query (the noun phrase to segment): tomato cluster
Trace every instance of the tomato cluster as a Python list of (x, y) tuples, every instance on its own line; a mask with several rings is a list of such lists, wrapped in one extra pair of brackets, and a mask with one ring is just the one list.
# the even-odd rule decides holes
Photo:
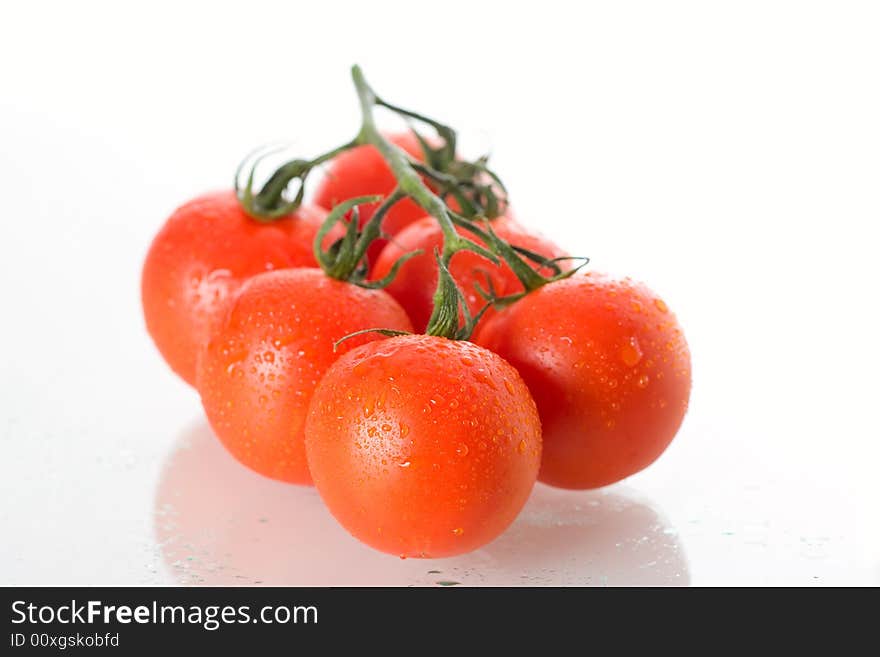
[[(229, 191), (202, 196), (175, 211), (151, 244), (143, 269), (142, 296), (147, 329), (171, 368), (197, 389), (212, 429), (235, 458), (258, 473), (286, 482), (315, 485), (333, 515), (356, 537), (379, 550), (402, 556), (443, 557), (476, 549), (503, 532), (523, 507), (536, 480), (564, 488), (594, 488), (614, 483), (650, 465), (672, 441), (686, 413), (691, 382), (689, 349), (675, 317), (661, 299), (640, 283), (599, 274), (573, 272), (564, 251), (519, 222), (494, 196), (495, 184), (480, 164), (470, 168), (414, 133), (376, 136), (372, 140), (335, 150), (310, 204), (299, 202), (269, 218), (253, 212), (248, 193)], [(310, 167), (297, 160), (284, 169), (304, 178)], [(455, 227), (437, 219), (456, 216)], [(449, 250), (449, 240), (459, 240), (457, 252)], [(408, 170), (419, 174), (404, 185)]]

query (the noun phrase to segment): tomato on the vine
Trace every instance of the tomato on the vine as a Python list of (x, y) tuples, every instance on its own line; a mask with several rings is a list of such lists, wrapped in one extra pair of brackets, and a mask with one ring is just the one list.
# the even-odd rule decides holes
[[(313, 206), (303, 206), (291, 215), (270, 223), (261, 223), (250, 218), (241, 208), (234, 192), (230, 190), (206, 194), (183, 205), (172, 214), (152, 242), (143, 266), (141, 283), (143, 310), (148, 331), (162, 355), (173, 370), (192, 386), (195, 381), (197, 355), (207, 341), (211, 328), (230, 297), (246, 278), (268, 270), (317, 265), (311, 245), (327, 213)], [(327, 237), (327, 245), (342, 232), (338, 227)]]
[(541, 448), (540, 425), (535, 405), (519, 374), (499, 356), (472, 343), (425, 335), (409, 335), (367, 344), (346, 354), (330, 367), (314, 394), (306, 426), (306, 452), (315, 485), (333, 515), (352, 535), (381, 551), (405, 557), (445, 557), (470, 551), (492, 540), (511, 523), (528, 498), (538, 472)]
[(334, 351), (334, 342), (357, 331), (379, 327), (402, 331), (410, 331), (411, 325), (403, 309), (388, 294), (330, 278), (319, 269), (297, 268), (261, 274), (244, 283), (212, 337), (198, 365), (197, 383), (205, 411), (212, 427), (221, 441), (240, 462), (263, 475), (288, 482), (306, 484), (311, 482), (305, 457), (303, 435), (306, 414), (313, 391), (329, 366), (342, 354), (364, 343), (382, 339), (381, 334), (370, 332), (344, 340)]
[(665, 303), (645, 286), (627, 279), (619, 280), (593, 273), (551, 283), (529, 294), (490, 319), (478, 331), (474, 341), (502, 356), (520, 372), (534, 396), (541, 417), (544, 445), (540, 481), (564, 488), (593, 488), (611, 484), (647, 467), (665, 450), (677, 432), (686, 413), (691, 385), (690, 354), (682, 330)]
[[(321, 179), (313, 198), (313, 202), (329, 211), (341, 202), (355, 197), (373, 195), (387, 196), (396, 188), (397, 181), (391, 169), (377, 149), (371, 145), (361, 145), (339, 154), (329, 163), (325, 177)], [(395, 235), (412, 222), (425, 216), (426, 212), (411, 198), (405, 198), (394, 205), (384, 217), (382, 223), (382, 231), (388, 235)], [(417, 160), (423, 160), (423, 150), (415, 135), (409, 131), (386, 136), (388, 140)], [(358, 207), (360, 225), (367, 223), (381, 202), (363, 204)], [(369, 253), (372, 259), (380, 251), (386, 240), (376, 240)]]
[[(433, 310), (433, 296), (437, 287), (438, 269), (434, 254), (435, 249), (442, 249), (443, 233), (434, 217), (426, 217), (415, 222), (396, 235), (382, 250), (372, 270), (372, 277), (377, 280), (387, 276), (396, 261), (409, 252), (421, 250), (421, 254), (406, 261), (386, 289), (405, 308), (418, 331), (424, 331)], [(449, 266), (450, 272), (461, 290), (472, 314), (476, 313), (487, 303), (477, 290), (477, 284), (485, 291), (492, 289), (499, 296), (515, 294), (523, 290), (523, 286), (507, 264), (496, 265), (482, 256), (471, 251), (460, 251), (453, 256)], [(523, 248), (549, 259), (567, 256), (563, 250), (544, 237), (530, 231), (508, 216), (502, 216), (492, 221), (492, 228), (500, 238), (515, 246)], [(480, 244), (481, 240), (463, 228), (457, 228), (458, 233)], [(550, 274), (548, 269), (535, 267), (544, 275)], [(483, 321), (495, 312), (490, 308), (484, 316)]]

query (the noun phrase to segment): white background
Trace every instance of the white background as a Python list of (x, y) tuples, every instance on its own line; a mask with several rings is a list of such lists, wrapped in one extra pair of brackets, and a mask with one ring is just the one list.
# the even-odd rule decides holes
[[(146, 3), (10, 3), (0, 9), (0, 438), (0, 584), (104, 584), (181, 582), (295, 584), (547, 584), (880, 584), (878, 392), (878, 222), (880, 215), (880, 14), (872, 2), (548, 2), (412, 2)], [(226, 186), (239, 159), (254, 146), (284, 138), (309, 155), (350, 138), (359, 120), (347, 68), (357, 61), (384, 96), (454, 123), (492, 147), (495, 166), (509, 185), (517, 214), (604, 270), (644, 279), (676, 310), (691, 345), (694, 367), (692, 407), (676, 442), (654, 467), (599, 493), (564, 493), (539, 486), (522, 517), (504, 537), (470, 556), (436, 562), (395, 559), (363, 548), (334, 524), (313, 492), (263, 480), (239, 467), (217, 446), (203, 420), (197, 395), (168, 371), (146, 335), (140, 314), (139, 269), (150, 239), (174, 206), (205, 190)]]

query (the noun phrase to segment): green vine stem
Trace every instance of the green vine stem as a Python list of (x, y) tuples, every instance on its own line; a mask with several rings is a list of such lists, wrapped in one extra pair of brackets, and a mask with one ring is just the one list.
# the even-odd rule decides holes
[[(426, 330), (427, 334), (467, 340), (482, 315), (491, 305), (504, 306), (541, 286), (571, 275), (587, 263), (586, 258), (576, 267), (563, 271), (557, 263), (563, 259), (548, 259), (510, 244), (496, 234), (489, 220), (498, 215), (506, 204), (506, 190), (497, 175), (488, 168), (485, 156), (471, 163), (456, 158), (457, 135), (453, 129), (426, 116), (386, 102), (368, 84), (359, 66), (355, 65), (351, 71), (361, 110), (361, 128), (354, 139), (311, 160), (295, 159), (280, 166), (257, 193), (253, 192), (254, 169), (269, 154), (264, 152), (255, 158), (245, 185), (239, 187), (242, 165), (236, 175), (236, 188), (241, 204), (249, 214), (259, 221), (272, 221), (295, 210), (302, 203), (306, 178), (318, 165), (356, 146), (373, 145), (387, 163), (397, 181), (397, 187), (384, 200), (368, 222), (360, 228), (357, 205), (381, 201), (381, 196), (365, 196), (347, 200), (333, 208), (316, 236), (314, 247), (316, 260), (329, 276), (366, 287), (379, 288), (389, 285), (403, 263), (421, 252), (406, 253), (396, 262), (387, 276), (378, 281), (369, 281), (365, 255), (371, 242), (381, 236), (381, 223), (390, 208), (403, 198), (410, 198), (437, 221), (443, 236), (443, 248), (434, 254), (438, 265), (438, 282), (434, 297), (434, 309)], [(497, 265), (504, 261), (522, 283), (524, 292), (500, 298), (493, 290), (481, 291), (488, 303), (473, 317), (462, 293), (448, 268), (454, 254), (465, 250), (472, 251)], [(426, 124), (435, 130), (441, 142), (437, 148), (413, 129), (425, 155), (424, 163), (415, 160), (385, 137), (377, 128), (374, 113), (375, 107), (381, 107), (411, 120)], [(322, 245), (327, 233), (340, 221), (347, 223), (345, 235), (324, 251)], [(288, 187), (293, 180), (300, 182), (293, 200), (284, 197)], [(454, 212), (444, 200), (450, 197), (456, 200), (459, 210)], [(459, 227), (483, 243), (479, 243), (458, 232)], [(543, 276), (538, 269), (550, 269), (551, 276)], [(442, 197), (427, 184), (429, 180)]]

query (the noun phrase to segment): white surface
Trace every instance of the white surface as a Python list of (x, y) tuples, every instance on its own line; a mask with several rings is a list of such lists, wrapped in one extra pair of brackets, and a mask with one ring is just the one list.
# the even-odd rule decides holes
[[(0, 227), (0, 437), (0, 584), (106, 584), (175, 582), (297, 584), (667, 584), (880, 584), (877, 465), (880, 461), (877, 224), (880, 214), (880, 19), (870, 2), (609, 3), (575, 10), (567, 1), (513, 10), (514, 3), (446, 2), (444, 12), (415, 10), (413, 4), (352, 3), (156, 5), (137, 10), (121, 5), (17, 3), (0, 17), (0, 170), (4, 214)], [(390, 558), (360, 546), (333, 523), (312, 491), (275, 484), (241, 469), (212, 441), (195, 394), (167, 370), (143, 330), (138, 295), (140, 263), (152, 235), (175, 205), (207, 189), (226, 185), (239, 158), (256, 144), (289, 137), (307, 154), (350, 137), (358, 118), (346, 69), (356, 60), (385, 96), (488, 136), (519, 215), (607, 270), (648, 280), (678, 314), (693, 350), (694, 388), (690, 413), (671, 449), (650, 469), (600, 493), (566, 493), (540, 487), (514, 527), (498, 541), (467, 557), (434, 562)]]

